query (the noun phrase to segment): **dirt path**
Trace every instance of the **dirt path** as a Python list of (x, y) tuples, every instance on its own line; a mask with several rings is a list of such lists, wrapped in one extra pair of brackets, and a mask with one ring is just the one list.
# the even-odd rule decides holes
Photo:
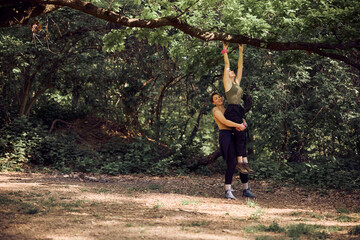
[(241, 197), (241, 186), (236, 179), (234, 196), (239, 196), (237, 200), (223, 200), (222, 176), (205, 177), (201, 176), (171, 177), (128, 176), (106, 177), (92, 177), (80, 175), (63, 176), (57, 175), (35, 174), (0, 173), (0, 239), (12, 240), (31, 239), (60, 239), (64, 240), (117, 239), (182, 239), (186, 240), (195, 239), (268, 239), (360, 239), (360, 235), (350, 235), (348, 231), (360, 225), (360, 193), (346, 194), (334, 191), (315, 192), (295, 187), (277, 187), (266, 182), (252, 181), (251, 186), (258, 198), (253, 202)]

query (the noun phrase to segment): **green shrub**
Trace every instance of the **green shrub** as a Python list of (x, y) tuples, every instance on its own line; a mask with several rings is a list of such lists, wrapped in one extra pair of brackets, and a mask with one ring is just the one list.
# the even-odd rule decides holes
[(47, 135), (41, 143), (33, 152), (31, 158), (31, 162), (38, 165), (42, 166), (53, 167), (53, 168), (66, 173), (73, 171), (86, 172), (99, 172), (98, 168), (100, 163), (100, 158), (99, 154), (88, 146), (79, 145), (77, 142), (76, 136), (70, 133), (61, 133), (63, 134), (51, 135)]
[(277, 237), (265, 236), (258, 236), (254, 239), (257, 240), (282, 240), (283, 238), (278, 239), (280, 238)]
[(360, 157), (358, 156), (347, 159), (330, 157), (324, 158), (313, 159), (311, 163), (310, 162), (290, 163), (282, 161), (278, 161), (262, 158), (261, 156), (257, 156), (251, 163), (255, 171), (254, 177), (257, 179), (271, 179), (277, 182), (287, 182), (304, 186), (323, 188), (331, 188), (342, 189), (347, 191), (351, 191), (360, 187)]
[(39, 147), (47, 133), (46, 132), (45, 128), (42, 124), (34, 123), (30, 122), (28, 118), (24, 117), (20, 117), (22, 118), (17, 118), (5, 125), (5, 126), (0, 132), (0, 171), (7, 170), (23, 170), (23, 168), (29, 161), (31, 157), (33, 150)]
[(273, 222), (273, 223), (269, 225), (269, 226), (264, 229), (267, 232), (274, 232), (278, 233), (285, 232), (285, 230), (282, 226), (281, 228), (280, 226), (277, 222)]
[(287, 232), (289, 237), (293, 237), (297, 238), (301, 236), (302, 235), (311, 235), (314, 231), (316, 227), (315, 227), (312, 225), (308, 225), (301, 223), (300, 224), (292, 225), (290, 225)]
[(352, 235), (360, 235), (360, 225), (356, 225), (358, 226), (355, 226), (349, 230), (349, 234)]
[(343, 214), (339, 215), (336, 219), (336, 221), (341, 222), (350, 222), (355, 221), (355, 219), (349, 216)]
[(44, 98), (39, 101), (39, 108), (33, 114), (33, 118), (39, 119), (46, 125), (50, 128), (54, 120), (59, 119), (70, 122), (76, 119), (83, 119), (90, 110), (88, 106), (84, 105), (79, 106), (76, 108), (73, 107), (70, 102), (61, 101), (61, 102), (57, 101), (53, 99)]
[(147, 173), (145, 172), (152, 173), (152, 170), (157, 171), (158, 167), (154, 169), (154, 165), (158, 164), (160, 158), (158, 153), (156, 144), (152, 143), (145, 139), (138, 138), (131, 141), (126, 141), (120, 138), (115, 137), (106, 144), (105, 143), (99, 153), (101, 156), (102, 161), (102, 165), (100, 171), (103, 173), (115, 175), (116, 174)]

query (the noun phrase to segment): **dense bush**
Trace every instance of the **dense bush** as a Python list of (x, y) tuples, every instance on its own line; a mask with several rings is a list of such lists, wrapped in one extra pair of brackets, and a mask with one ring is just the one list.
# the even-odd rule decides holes
[(11, 122), (5, 125), (5, 126), (0, 132), (0, 170), (23, 170), (24, 165), (28, 163), (31, 158), (34, 149), (38, 149), (41, 144), (45, 135), (46, 135), (46, 131), (43, 125), (30, 122), (25, 116), (21, 118), (16, 118)]
[(259, 157), (252, 161), (252, 165), (256, 172), (254, 176), (257, 179), (271, 179), (276, 182), (281, 183), (285, 181), (289, 183), (298, 184), (304, 186), (324, 188), (334, 188), (346, 190), (351, 190), (359, 188), (360, 184), (360, 157), (358, 156), (352, 158), (345, 158), (325, 157), (314, 159), (310, 162), (305, 162), (297, 163), (276, 161)]
[(143, 173), (158, 175), (165, 175), (175, 171), (186, 173), (187, 166), (183, 163), (189, 157), (183, 149), (174, 147), (174, 149), (168, 148), (159, 148), (156, 143), (141, 138), (133, 139), (131, 141), (118, 137), (113, 137), (98, 150), (94, 150), (91, 146), (82, 145), (76, 135), (70, 131), (65, 131), (55, 134), (48, 134), (47, 125), (46, 127), (42, 124), (29, 121), (26, 117), (16, 119), (1, 130), (0, 147), (1, 152), (0, 159), (0, 170), (23, 170), (24, 165), (30, 163), (40, 166), (49, 167), (64, 172), (76, 171), (109, 174), (113, 175), (120, 174)]
[(99, 152), (103, 160), (100, 172), (110, 174), (121, 174), (140, 173), (151, 172), (155, 163), (159, 161), (160, 156), (156, 150), (157, 148), (155, 144), (143, 139), (137, 139), (130, 141), (126, 141), (119, 137), (113, 137), (109, 142), (105, 144)]
[(70, 122), (76, 119), (81, 119), (85, 117), (87, 113), (91, 110), (85, 105), (75, 107), (65, 101), (58, 102), (53, 99), (45, 99), (40, 102), (38, 109), (33, 113), (32, 118), (36, 118), (39, 119), (46, 125), (50, 128), (54, 120), (59, 119)]
[(90, 172), (96, 170), (99, 164), (99, 158), (97, 152), (92, 150), (90, 147), (80, 145), (77, 141), (76, 136), (69, 132), (66, 134), (64, 133), (56, 135), (47, 135), (41, 143), (37, 148), (33, 150), (33, 154), (31, 156), (31, 162), (38, 165), (51, 167), (60, 171), (65, 172), (77, 171), (86, 172)]

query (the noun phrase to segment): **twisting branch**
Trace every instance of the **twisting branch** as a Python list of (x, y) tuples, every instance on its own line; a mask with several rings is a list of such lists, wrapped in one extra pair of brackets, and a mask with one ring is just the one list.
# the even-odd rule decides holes
[[(45, 6), (51, 5), (56, 7), (65, 6), (78, 10), (104, 20), (124, 26), (131, 27), (148, 28), (152, 29), (167, 26), (171, 26), (176, 28), (189, 35), (205, 41), (227, 41), (233, 43), (245, 44), (261, 48), (278, 51), (299, 50), (315, 53), (321, 56), (339, 60), (360, 70), (360, 63), (355, 63), (345, 56), (337, 53), (329, 52), (330, 51), (348, 50), (356, 48), (360, 49), (360, 39), (351, 42), (339, 44), (323, 43), (290, 42), (271, 42), (261, 39), (252, 38), (242, 35), (229, 34), (222, 32), (218, 32), (206, 31), (190, 25), (186, 22), (177, 17), (165, 17), (147, 20), (146, 19), (130, 18), (115, 12), (98, 7), (90, 3), (79, 0), (20, 0), (23, 2), (30, 4), (37, 4)], [(7, 2), (11, 0), (3, 0)]]

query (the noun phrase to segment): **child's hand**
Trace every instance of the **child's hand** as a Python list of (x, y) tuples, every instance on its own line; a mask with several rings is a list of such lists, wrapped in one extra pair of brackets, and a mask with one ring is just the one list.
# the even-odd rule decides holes
[(248, 127), (248, 125), (245, 119), (243, 119), (243, 124), (247, 129)]

